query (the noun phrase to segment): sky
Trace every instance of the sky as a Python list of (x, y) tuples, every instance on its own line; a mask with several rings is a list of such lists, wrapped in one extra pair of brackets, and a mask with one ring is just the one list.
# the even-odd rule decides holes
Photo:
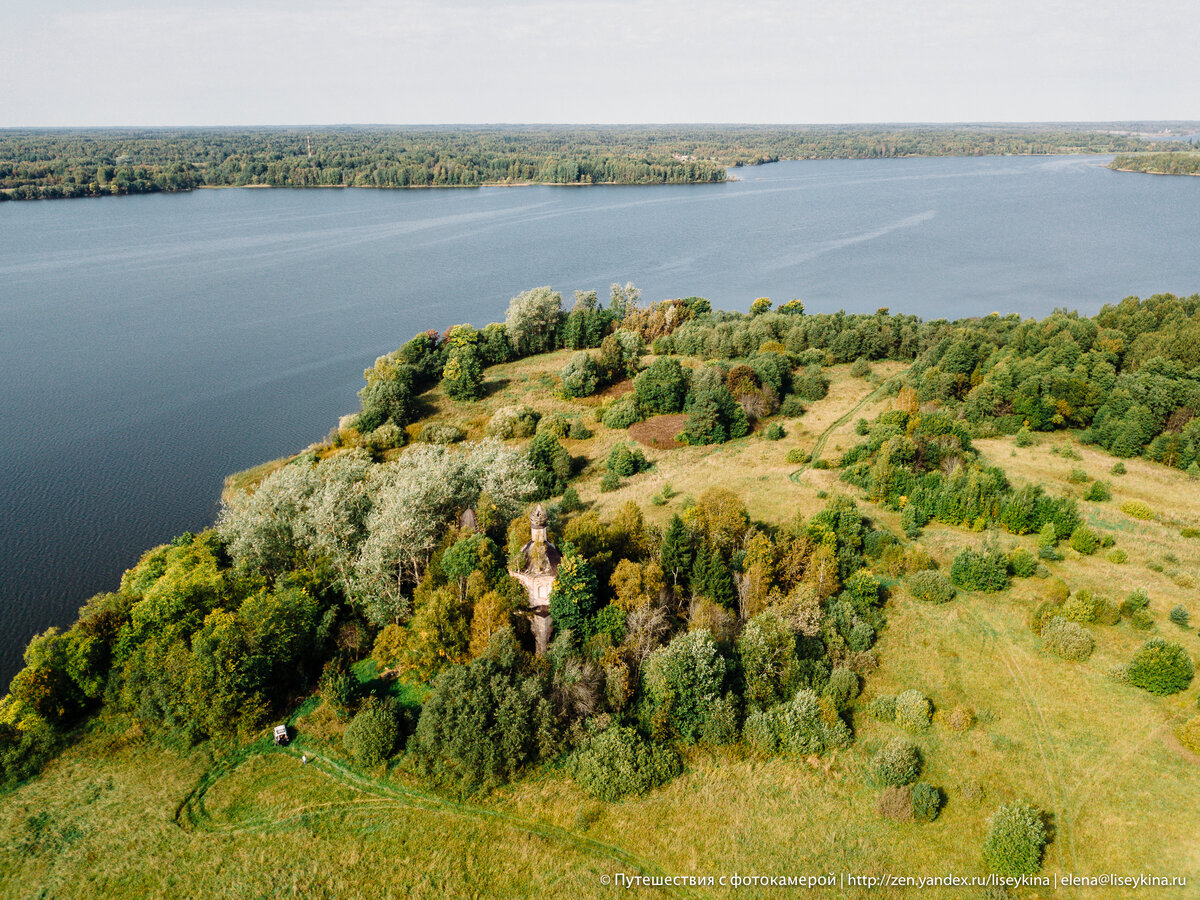
[(1200, 76), (1195, 63), (1200, 21), (1180, 0), (965, 0), (934, 2), (915, 0), (512, 0), (240, 0), (42, 0), (11, 5), (4, 13), (4, 49), (0, 56), (0, 126), (522, 123), (656, 123), (689, 122), (791, 123), (1045, 121), (1200, 119)]

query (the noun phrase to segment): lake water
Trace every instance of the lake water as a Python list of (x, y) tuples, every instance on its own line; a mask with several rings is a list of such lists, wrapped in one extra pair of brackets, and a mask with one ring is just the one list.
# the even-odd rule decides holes
[(755, 297), (803, 298), (811, 311), (900, 311), (948, 318), (998, 311), (1040, 316), (1061, 305), (1090, 313), (1129, 294), (1200, 292), (1200, 178), (1153, 177), (1106, 171), (1107, 156), (796, 162), (736, 170), (739, 181), (705, 186), (560, 188), (540, 187), (442, 191), (216, 190), (180, 195), (0, 204), (0, 609), (0, 676), (6, 681), (18, 667), (21, 649), (33, 632), (70, 621), (86, 596), (111, 588), (145, 548), (212, 523), (225, 474), (299, 449), (326, 434), (339, 415), (356, 409), (362, 369), (421, 329), (501, 320), (511, 295), (547, 283), (566, 293), (633, 280), (649, 300), (701, 294), (723, 308), (745, 309)]

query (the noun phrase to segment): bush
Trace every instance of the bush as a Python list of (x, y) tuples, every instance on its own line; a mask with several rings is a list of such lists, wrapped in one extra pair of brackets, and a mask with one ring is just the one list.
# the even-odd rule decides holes
[(1135, 612), (1145, 610), (1149, 607), (1150, 599), (1144, 589), (1139, 588), (1132, 591), (1121, 604), (1119, 609), (1121, 615), (1127, 618), (1131, 618)]
[(788, 394), (784, 398), (780, 406), (779, 413), (782, 417), (789, 418), (797, 418), (805, 414), (806, 410), (806, 406), (801, 398), (794, 394)]
[(914, 818), (913, 791), (908, 785), (893, 785), (885, 788), (880, 794), (876, 803), (877, 812), (885, 818), (899, 822), (911, 822)]
[(1085, 525), (1081, 525), (1072, 532), (1070, 539), (1070, 546), (1079, 553), (1090, 556), (1100, 548), (1100, 538), (1092, 529)]
[(609, 472), (614, 472), (621, 477), (628, 477), (639, 473), (649, 468), (650, 464), (640, 448), (632, 448), (624, 442), (618, 442), (611, 450), (606, 462), (606, 467)]
[(989, 819), (983, 847), (983, 859), (986, 866), (997, 874), (1016, 877), (1036, 873), (1041, 866), (1043, 852), (1047, 839), (1047, 832), (1041, 811), (1025, 802), (1002, 805)]
[(937, 819), (943, 803), (942, 793), (939, 789), (925, 782), (917, 782), (911, 788), (913, 817), (920, 822), (931, 822)]
[(394, 752), (400, 734), (399, 711), (397, 704), (391, 698), (381, 701), (371, 698), (352, 719), (343, 736), (343, 743), (346, 749), (361, 766), (376, 766), (387, 760)]
[(666, 645), (651, 653), (643, 667), (642, 678), (647, 711), (654, 738), (659, 739), (672, 737), (692, 743), (699, 738), (711, 707), (720, 699), (726, 664), (708, 630), (700, 629), (679, 635)]
[(965, 548), (957, 554), (951, 566), (950, 579), (957, 587), (968, 590), (995, 592), (1005, 589), (1009, 585), (1008, 564), (1007, 559), (1001, 554), (994, 551), (985, 553)]
[(917, 690), (907, 690), (898, 695), (895, 700), (896, 716), (895, 722), (901, 727), (911, 732), (916, 732), (924, 730), (929, 727), (931, 719), (931, 702)]
[(1094, 621), (1099, 624), (1106, 625), (1115, 625), (1119, 622), (1120, 616), (1119, 608), (1113, 603), (1105, 598), (1097, 598), (1097, 601)]
[(529, 437), (535, 434), (540, 414), (528, 406), (506, 406), (498, 409), (492, 416), (486, 428), (486, 433), (490, 436), (504, 440)]
[(764, 435), (767, 440), (777, 441), (786, 437), (786, 432), (782, 425), (778, 423), (774, 423), (767, 428)]
[(1043, 645), (1051, 652), (1067, 660), (1082, 661), (1089, 658), (1094, 648), (1094, 639), (1088, 630), (1075, 622), (1056, 616), (1046, 622), (1041, 631)]
[(612, 802), (631, 794), (641, 794), (669, 780), (679, 774), (682, 768), (679, 755), (670, 746), (648, 742), (634, 729), (623, 726), (612, 726), (588, 739), (575, 754), (571, 763), (571, 773), (580, 786), (597, 798)]
[(950, 731), (957, 733), (964, 733), (970, 730), (974, 723), (975, 719), (974, 713), (972, 709), (962, 704), (958, 704), (950, 711), (945, 720), (946, 726)]
[(420, 442), (445, 445), (455, 443), (464, 439), (465, 433), (458, 427), (448, 423), (427, 423), (420, 431), (418, 438)]
[(1182, 646), (1157, 638), (1152, 638), (1136, 653), (1130, 663), (1129, 674), (1130, 683), (1154, 694), (1165, 695), (1177, 693), (1186, 689), (1192, 681), (1194, 674), (1194, 663)]
[(868, 715), (880, 722), (894, 723), (896, 718), (895, 698), (891, 696), (877, 696), (869, 701), (866, 708)]
[(568, 431), (567, 437), (573, 440), (585, 440), (593, 436), (592, 431), (579, 419), (575, 419), (571, 421)]
[(1177, 728), (1176, 734), (1182, 745), (1194, 753), (1200, 754), (1200, 716), (1195, 716)]
[(934, 570), (925, 570), (916, 572), (906, 578), (905, 583), (910, 594), (918, 601), (941, 604), (953, 600), (957, 593), (955, 588), (944, 575)]
[(562, 394), (569, 398), (577, 398), (591, 396), (599, 387), (602, 379), (599, 367), (592, 355), (586, 351), (580, 351), (573, 354), (565, 366), (558, 372), (562, 383)]
[(1112, 563), (1118, 565), (1124, 565), (1128, 560), (1128, 555), (1126, 551), (1120, 548), (1113, 548), (1106, 556), (1107, 560)]
[(839, 667), (834, 669), (824, 690), (825, 695), (839, 712), (848, 709), (857, 697), (859, 692), (859, 678), (851, 669), (844, 667)]
[(610, 406), (605, 412), (602, 418), (602, 423), (609, 428), (619, 430), (626, 429), (643, 419), (635, 398), (633, 394), (627, 394)]
[(1129, 618), (1131, 625), (1136, 629), (1142, 631), (1148, 631), (1154, 629), (1154, 618), (1148, 609), (1140, 609), (1133, 612)]
[(1089, 623), (1095, 620), (1099, 602), (1089, 590), (1083, 589), (1073, 594), (1063, 603), (1060, 614), (1064, 618), (1080, 623)]
[(1112, 499), (1111, 489), (1103, 482), (1096, 480), (1090, 487), (1084, 497), (1085, 500), (1093, 502), (1104, 502)]
[(1016, 577), (1026, 578), (1033, 577), (1038, 567), (1037, 559), (1026, 548), (1019, 547), (1008, 553), (1009, 568)]
[(820, 753), (827, 749), (847, 746), (851, 739), (849, 730), (837, 715), (824, 707), (815, 693), (807, 689), (800, 689), (791, 701), (779, 704), (767, 710), (755, 710), (746, 720), (743, 735), (753, 749), (766, 755), (777, 753), (798, 757)]
[(1034, 441), (1032, 434), (1027, 426), (1023, 426), (1017, 433), (1014, 442), (1017, 447), (1025, 448), (1033, 445)]
[(1070, 483), (1086, 483), (1090, 478), (1084, 470), (1077, 468), (1073, 468), (1066, 479)]
[(1142, 520), (1148, 520), (1153, 518), (1154, 514), (1150, 506), (1144, 502), (1140, 501), (1127, 501), (1121, 504), (1121, 510), (1129, 516)]
[(678, 413), (682, 408), (687, 395), (690, 373), (675, 358), (663, 357), (656, 360), (635, 379), (635, 395), (640, 406), (651, 414)]
[(1170, 621), (1180, 627), (1185, 629), (1189, 627), (1189, 612), (1181, 605), (1176, 605), (1170, 612), (1168, 617)]
[(796, 650), (795, 636), (787, 625), (775, 612), (768, 610), (750, 619), (737, 640), (737, 650), (745, 683), (745, 696), (748, 702), (766, 709), (791, 696), (798, 685), (801, 672)]
[(573, 486), (568, 486), (565, 490), (559, 503), (559, 510), (566, 513), (581, 511), (585, 507), (576, 490)]
[(1180, 531), (1181, 536), (1188, 539), (1200, 538), (1200, 528), (1189, 526), (1184, 526)]
[(786, 455), (785, 459), (788, 463), (795, 464), (802, 464), (807, 462), (809, 458), (809, 452), (800, 447), (796, 447), (789, 450)]
[(610, 492), (619, 489), (620, 485), (620, 479), (614, 471), (607, 471), (601, 481), (601, 492)]
[(876, 754), (871, 761), (871, 771), (878, 783), (885, 785), (907, 785), (916, 780), (921, 770), (921, 758), (917, 747), (905, 738), (895, 737)]
[(858, 357), (851, 366), (850, 373), (853, 377), (864, 378), (872, 372), (866, 359), (862, 357)]
[(1111, 474), (1119, 476), (1126, 474), (1126, 468), (1124, 462), (1118, 461), (1110, 469)]
[(571, 426), (571, 420), (561, 413), (553, 412), (544, 416), (539, 420), (536, 431), (537, 434), (547, 433), (558, 439), (566, 438)]

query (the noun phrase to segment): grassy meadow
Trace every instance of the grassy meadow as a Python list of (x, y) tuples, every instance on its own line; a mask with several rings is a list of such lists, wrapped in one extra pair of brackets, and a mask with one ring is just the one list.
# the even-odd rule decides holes
[[(0, 798), (0, 896), (16, 898), (56, 897), (363, 898), (614, 897), (630, 891), (601, 881), (618, 873), (661, 875), (985, 875), (980, 853), (987, 817), (1002, 802), (1024, 798), (1048, 811), (1053, 829), (1042, 873), (1187, 876), (1188, 888), (1022, 888), (1009, 895), (962, 887), (923, 889), (926, 897), (1195, 897), (1200, 878), (1200, 759), (1176, 742), (1172, 727), (1197, 712), (1197, 687), (1164, 699), (1118, 682), (1108, 673), (1155, 633), (1200, 654), (1195, 625), (1185, 631), (1167, 620), (1167, 611), (1181, 604), (1200, 622), (1200, 540), (1182, 537), (1181, 528), (1200, 526), (1200, 487), (1184, 473), (1142, 460), (1126, 460), (1126, 475), (1109, 474), (1115, 459), (1058, 433), (1019, 448), (1011, 437), (977, 441), (977, 448), (1015, 484), (1040, 481), (1053, 493), (1084, 494), (1073, 468), (1111, 483), (1113, 500), (1079, 505), (1090, 524), (1114, 536), (1129, 558), (1122, 564), (1064, 549), (1065, 559), (1047, 564), (1053, 577), (1118, 601), (1137, 586), (1150, 593), (1154, 629), (1095, 625), (1096, 651), (1086, 663), (1068, 662), (1044, 651), (1026, 621), (1049, 579), (1019, 579), (1001, 594), (963, 593), (945, 605), (921, 604), (895, 586), (877, 651), (881, 664), (855, 708), (853, 747), (801, 762), (756, 759), (737, 750), (691, 750), (683, 775), (643, 796), (608, 804), (590, 797), (564, 772), (547, 769), (487, 795), (461, 798), (438, 795), (399, 769), (362, 771), (345, 762), (337, 723), (310, 702), (294, 718), (297, 739), (290, 748), (202, 746), (179, 753), (114, 717), (102, 716), (39, 777)], [(786, 462), (787, 451), (799, 447), (833, 463), (858, 440), (854, 423), (890, 407), (879, 385), (904, 369), (900, 363), (877, 362), (865, 379), (835, 365), (829, 394), (799, 418), (782, 420), (787, 436), (774, 442), (757, 433), (718, 447), (643, 448), (654, 467), (602, 494), (599, 465), (624, 434), (597, 423), (594, 413), (617, 392), (572, 402), (553, 395), (566, 351), (488, 368), (486, 398), (468, 407), (430, 391), (431, 420), (452, 423), (479, 439), (495, 409), (516, 403), (584, 418), (594, 437), (562, 443), (588, 466), (574, 484), (584, 502), (606, 517), (632, 498), (660, 524), (712, 484), (734, 490), (758, 520), (780, 523), (818, 511), (834, 491), (855, 497), (865, 513), (900, 534), (899, 516), (872, 505), (830, 469)], [(868, 718), (864, 700), (912, 688), (933, 699), (934, 725), (916, 737), (926, 763), (923, 779), (943, 789), (946, 807), (935, 823), (895, 823), (878, 814), (866, 771), (870, 753), (901, 730)], [(930, 523), (920, 540), (944, 571), (959, 548), (984, 541), (984, 535)], [(804, 888), (710, 886), (637, 889), (647, 895), (771, 897)], [(847, 886), (809, 895), (852, 898), (915, 896), (917, 890)], [(947, 712), (959, 704), (974, 710), (974, 725), (960, 734), (947, 727)], [(1156, 517), (1136, 520), (1120, 510), (1128, 499), (1149, 503)], [(244, 487), (271, 470), (271, 463), (231, 479), (230, 488)], [(1001, 545), (1036, 547), (1036, 536), (1001, 536)], [(658, 506), (648, 501), (669, 483), (675, 494)]]

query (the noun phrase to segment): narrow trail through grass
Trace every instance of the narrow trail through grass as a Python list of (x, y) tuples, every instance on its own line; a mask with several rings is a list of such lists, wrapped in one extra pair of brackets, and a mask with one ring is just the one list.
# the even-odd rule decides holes
[[(176, 810), (175, 821), (183, 829), (230, 835), (263, 833), (301, 826), (313, 816), (339, 811), (384, 812), (411, 809), (489, 821), (547, 839), (558, 841), (590, 855), (619, 863), (629, 872), (654, 877), (665, 877), (665, 873), (655, 865), (622, 848), (548, 823), (525, 819), (494, 809), (463, 803), (365, 774), (340, 761), (318, 754), (299, 740), (286, 747), (277, 747), (266, 739), (231, 752), (204, 774)], [(204, 801), (210, 790), (254, 757), (267, 754), (284, 754), (299, 759), (303, 752), (307, 757), (307, 766), (339, 785), (364, 795), (361, 799), (313, 804), (297, 807), (283, 815), (254, 817), (223, 825), (212, 822)], [(684, 898), (704, 897), (679, 886), (663, 885), (659, 889), (668, 896)]]
[(803, 472), (819, 459), (829, 438), (835, 430), (843, 425), (866, 405), (879, 397), (892, 380), (901, 378), (908, 372), (905, 371), (883, 381), (871, 391), (866, 394), (849, 410), (829, 425), (817, 438), (810, 453), (809, 462), (802, 465), (788, 476), (791, 481), (798, 483)]

